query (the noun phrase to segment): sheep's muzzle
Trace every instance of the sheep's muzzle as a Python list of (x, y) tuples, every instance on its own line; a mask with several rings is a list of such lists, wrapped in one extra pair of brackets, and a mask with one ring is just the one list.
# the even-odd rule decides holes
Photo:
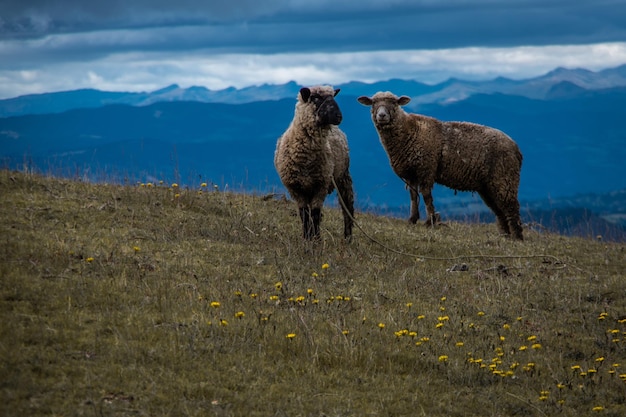
[(390, 113), (389, 112), (386, 107), (382, 106), (378, 107), (377, 107), (373, 113), (373, 117), (376, 124), (378, 124), (382, 125), (390, 123), (391, 119)]
[(329, 96), (330, 97), (325, 97), (323, 101), (319, 106), (317, 110), (318, 120), (320, 125), (339, 125), (342, 121), (343, 116), (341, 111), (337, 103), (334, 98)]

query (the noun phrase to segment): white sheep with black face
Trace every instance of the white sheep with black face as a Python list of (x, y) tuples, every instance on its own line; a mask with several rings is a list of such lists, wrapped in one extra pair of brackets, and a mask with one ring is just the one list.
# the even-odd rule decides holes
[(342, 207), (344, 219), (344, 237), (349, 240), (352, 234), (354, 207), (354, 197), (351, 177), (349, 171), (349, 156), (346, 136), (338, 127), (342, 120), (342, 114), (334, 98), (340, 92), (329, 86), (303, 87), (298, 94), (294, 117), (290, 125), (277, 142), (274, 160), (274, 164), (282, 182), (298, 205), (300, 217), (302, 221), (304, 238), (308, 240), (320, 238), (321, 209), (327, 195), (334, 190), (333, 178), (337, 186), (339, 195), (343, 202)]
[(411, 212), (409, 221), (415, 223), (419, 218), (419, 192), (423, 195), (427, 211), (427, 224), (432, 225), (437, 221), (431, 192), (435, 182), (456, 190), (477, 192), (488, 207), (495, 213), (500, 231), (506, 235), (522, 241), (523, 236), (518, 197), (522, 159), (522, 155), (517, 145), (509, 136), (494, 128), (466, 122), (443, 122), (427, 116), (407, 113), (401, 107), (411, 102), (408, 96), (398, 97), (389, 92), (378, 92), (372, 97), (362, 96), (357, 99), (362, 105), (371, 106), (372, 120), (378, 132), (380, 140), (388, 155), (393, 170), (408, 186), (411, 197)]

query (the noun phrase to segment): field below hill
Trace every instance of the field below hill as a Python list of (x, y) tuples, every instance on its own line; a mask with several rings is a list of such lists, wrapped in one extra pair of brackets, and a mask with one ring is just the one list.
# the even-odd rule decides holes
[(94, 184), (6, 170), (0, 170), (0, 415), (147, 416), (400, 416), (537, 416), (626, 415), (626, 245), (595, 239), (573, 238), (526, 229), (523, 243), (500, 236), (494, 223), (470, 224), (450, 221), (434, 229), (383, 216), (359, 213), (352, 243), (343, 242), (341, 212), (325, 207), (321, 242), (303, 243), (295, 204), (280, 195), (233, 194), (205, 184), (187, 187), (157, 182), (131, 185)]

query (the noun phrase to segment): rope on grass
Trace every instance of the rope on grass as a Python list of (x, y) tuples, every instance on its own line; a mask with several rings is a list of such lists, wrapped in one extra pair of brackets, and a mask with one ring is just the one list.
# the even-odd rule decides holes
[[(537, 258), (552, 259), (554, 263), (565, 265), (556, 257), (552, 255), (539, 254), (519, 255), (494, 255), (474, 254), (462, 255), (450, 257), (435, 257), (427, 256), (405, 252), (394, 248), (392, 248), (368, 234), (361, 226), (347, 209), (340, 193), (337, 191), (338, 199), (344, 212), (348, 214), (352, 220), (354, 224), (368, 239), (389, 251), (403, 256), (414, 257), (423, 260), (448, 261), (462, 259), (478, 259), (482, 258), (497, 259), (508, 259), (517, 258), (521, 259), (528, 258)], [(331, 177), (335, 189), (338, 190), (335, 180)]]

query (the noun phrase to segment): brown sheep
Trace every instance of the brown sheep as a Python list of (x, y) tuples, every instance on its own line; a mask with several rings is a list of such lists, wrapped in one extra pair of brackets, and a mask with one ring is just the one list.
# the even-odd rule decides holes
[(435, 182), (456, 190), (477, 192), (485, 203), (496, 215), (498, 227), (501, 232), (516, 239), (523, 240), (518, 193), (522, 160), (522, 155), (517, 145), (509, 136), (494, 128), (466, 122), (443, 122), (427, 116), (407, 113), (400, 107), (409, 103), (411, 99), (406, 96), (398, 97), (389, 92), (378, 92), (372, 98), (363, 95), (357, 99), (362, 105), (371, 106), (372, 120), (378, 132), (381, 142), (387, 153), (393, 170), (408, 186), (411, 197), (411, 211), (409, 221), (415, 223), (419, 218), (419, 192), (423, 195), (428, 217), (425, 224), (432, 225), (437, 219), (431, 192)]
[(294, 117), (289, 127), (277, 142), (274, 160), (275, 166), (282, 182), (298, 205), (300, 218), (302, 222), (304, 238), (308, 240), (319, 239), (320, 235), (321, 210), (326, 196), (334, 190), (333, 178), (337, 186), (344, 218), (344, 237), (350, 241), (352, 234), (354, 207), (354, 199), (352, 181), (349, 170), (349, 156), (346, 136), (338, 127), (342, 120), (342, 114), (334, 98), (340, 92), (329, 86), (316, 86), (309, 88), (302, 88), (298, 95)]

